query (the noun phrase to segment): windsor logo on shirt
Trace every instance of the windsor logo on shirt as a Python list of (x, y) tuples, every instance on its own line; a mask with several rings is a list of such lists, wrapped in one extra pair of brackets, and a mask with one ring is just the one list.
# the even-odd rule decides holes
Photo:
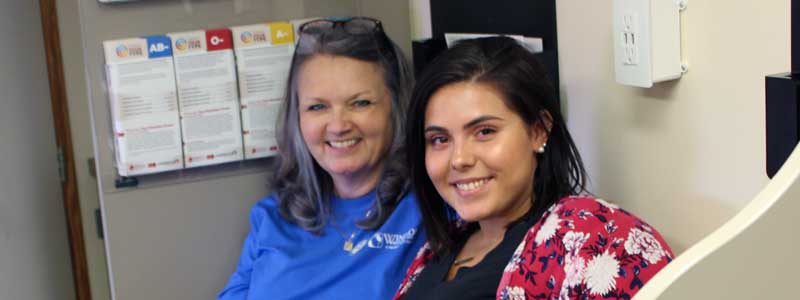
[(368, 240), (367, 245), (369, 248), (380, 249), (395, 249), (399, 248), (405, 244), (411, 244), (417, 232), (416, 228), (410, 228), (407, 232), (403, 233), (391, 233), (377, 232)]

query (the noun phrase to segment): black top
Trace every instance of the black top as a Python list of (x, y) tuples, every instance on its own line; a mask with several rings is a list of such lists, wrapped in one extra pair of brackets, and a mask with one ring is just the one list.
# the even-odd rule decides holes
[(432, 258), (427, 264), (409, 289), (400, 300), (448, 300), (496, 299), (496, 293), (505, 268), (514, 252), (525, 236), (529, 228), (535, 224), (540, 215), (529, 216), (515, 223), (505, 232), (504, 237), (500, 244), (485, 255), (482, 261), (471, 267), (461, 267), (451, 281), (446, 281), (447, 274), (457, 255), (461, 251), (469, 237), (477, 230), (478, 226), (471, 224), (466, 232), (459, 239), (457, 246), (452, 252), (445, 256)]

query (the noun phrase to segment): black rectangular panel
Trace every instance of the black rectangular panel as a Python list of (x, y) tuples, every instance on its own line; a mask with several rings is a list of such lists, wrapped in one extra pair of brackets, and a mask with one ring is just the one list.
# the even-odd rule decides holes
[(767, 76), (765, 80), (766, 94), (765, 102), (766, 114), (766, 172), (771, 179), (780, 168), (792, 152), (800, 139), (800, 122), (798, 122), (798, 90), (800, 83), (797, 79), (793, 79), (789, 73)]

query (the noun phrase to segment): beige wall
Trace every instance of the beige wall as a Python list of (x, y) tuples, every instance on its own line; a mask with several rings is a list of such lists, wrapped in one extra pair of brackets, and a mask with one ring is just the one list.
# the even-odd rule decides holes
[(70, 250), (56, 156), (57, 149), (48, 83), (48, 77), (39, 5), (39, 1), (2, 1), (0, 5), (0, 35), (5, 39), (0, 45), (0, 299), (63, 300), (75, 299), (74, 281), (71, 270)]
[(558, 0), (557, 12), (561, 81), (569, 125), (587, 165), (594, 191), (598, 196), (617, 202), (645, 219), (661, 231), (676, 252), (681, 252), (730, 218), (758, 193), (768, 181), (765, 171), (764, 75), (789, 71), (789, 1), (702, 0), (690, 2), (683, 16), (684, 57), (688, 59), (691, 70), (678, 81), (660, 84), (649, 90), (618, 85), (614, 80), (612, 37), (612, 1)]

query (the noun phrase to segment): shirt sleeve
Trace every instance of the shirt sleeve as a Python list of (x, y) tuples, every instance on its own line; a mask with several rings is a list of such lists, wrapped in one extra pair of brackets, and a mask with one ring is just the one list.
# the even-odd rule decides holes
[(250, 214), (250, 230), (245, 239), (240, 258), (235, 271), (231, 276), (227, 284), (217, 297), (221, 300), (243, 300), (247, 298), (250, 286), (250, 279), (253, 268), (253, 264), (258, 256), (258, 241), (257, 239), (260, 226), (264, 216), (258, 204), (252, 210)]

